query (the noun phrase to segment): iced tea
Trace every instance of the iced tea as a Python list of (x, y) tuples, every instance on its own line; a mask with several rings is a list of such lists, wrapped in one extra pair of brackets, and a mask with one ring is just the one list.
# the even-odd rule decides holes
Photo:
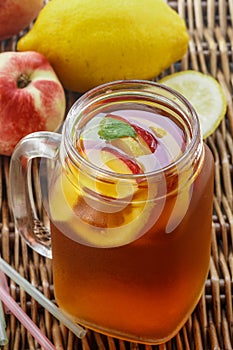
[(78, 164), (72, 156), (64, 151), (61, 155), (63, 165), (55, 171), (54, 182), (49, 190), (50, 205), (55, 297), (61, 309), (76, 318), (77, 322), (100, 332), (125, 339), (146, 343), (160, 343), (172, 337), (182, 326), (195, 307), (202, 293), (209, 266), (212, 216), (213, 180), (213, 160), (209, 149), (199, 140), (195, 142), (190, 126), (181, 116), (164, 103), (162, 107), (151, 103), (143, 104), (131, 99), (123, 104), (113, 100), (107, 104), (98, 103), (95, 109), (87, 112), (88, 116), (73, 132), (73, 153), (77, 152), (81, 160)]

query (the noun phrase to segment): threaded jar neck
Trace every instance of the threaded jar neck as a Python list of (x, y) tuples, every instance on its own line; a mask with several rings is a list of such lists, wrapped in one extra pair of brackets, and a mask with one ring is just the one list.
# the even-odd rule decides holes
[[(203, 155), (203, 145), (198, 118), (196, 112), (188, 101), (181, 95), (170, 88), (154, 82), (133, 80), (131, 81), (117, 81), (100, 86), (88, 92), (75, 102), (68, 115), (63, 132), (62, 151), (62, 160), (63, 166), (66, 166), (66, 158), (76, 167), (80, 168), (80, 164), (84, 167), (86, 172), (94, 176), (113, 177), (124, 179), (128, 179), (132, 177), (140, 179), (144, 177), (156, 179), (161, 177), (161, 172), (168, 178), (173, 176), (179, 172), (187, 172), (187, 182), (192, 181), (195, 177), (202, 163)], [(93, 116), (104, 111), (117, 110), (121, 108), (128, 108), (133, 105), (134, 108), (143, 110), (145, 108), (157, 111), (163, 117), (170, 118), (177, 123), (182, 130), (185, 136), (185, 146), (180, 155), (174, 162), (154, 171), (147, 172), (146, 174), (113, 174), (104, 169), (100, 168), (84, 159), (78, 152), (76, 148), (76, 143), (78, 132)]]

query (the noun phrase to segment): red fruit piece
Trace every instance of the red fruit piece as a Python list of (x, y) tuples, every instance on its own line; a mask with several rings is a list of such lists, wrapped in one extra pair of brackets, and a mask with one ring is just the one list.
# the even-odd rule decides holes
[(126, 123), (127, 123), (133, 127), (137, 134), (139, 136), (143, 139), (150, 149), (152, 153), (154, 153), (157, 147), (158, 142), (154, 135), (152, 133), (145, 129), (133, 123), (131, 123), (126, 119), (122, 118), (121, 116), (110, 114), (106, 115), (106, 117), (108, 117), (113, 118), (124, 121)]
[(131, 124), (131, 125), (135, 130), (138, 135), (146, 142), (152, 153), (154, 153), (157, 147), (157, 143), (158, 143), (156, 139), (153, 134), (146, 130), (142, 128), (137, 125)]
[(106, 154), (110, 154), (110, 157), (106, 157), (106, 164), (110, 166), (115, 172), (123, 173), (127, 173), (126, 171), (122, 171), (122, 167), (120, 163), (119, 162), (117, 163), (114, 161), (118, 160), (124, 164), (125, 164), (132, 174), (142, 174), (143, 172), (139, 164), (132, 159), (114, 149), (110, 147), (104, 147), (102, 150), (103, 153), (106, 152)]

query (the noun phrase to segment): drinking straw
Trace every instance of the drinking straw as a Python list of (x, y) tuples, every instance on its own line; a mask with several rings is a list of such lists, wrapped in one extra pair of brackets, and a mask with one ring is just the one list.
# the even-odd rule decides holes
[(86, 335), (86, 330), (74, 322), (59, 310), (57, 306), (47, 298), (36, 288), (31, 284), (24, 278), (13, 268), (6, 262), (0, 257), (0, 269), (9, 277), (13, 280), (20, 286), (33, 298), (47, 310), (56, 318), (75, 334), (77, 337), (82, 338)]
[[(8, 343), (8, 339), (6, 333), (6, 326), (5, 317), (5, 313), (7, 313), (10, 311), (8, 307), (5, 304), (3, 309), (2, 301), (0, 299), (0, 345), (3, 346), (7, 344)], [(9, 293), (9, 289), (8, 285), (7, 280), (4, 274), (2, 273), (4, 277), (2, 279), (0, 275), (0, 282), (5, 290)], [(1, 274), (1, 270), (0, 272)]]
[(6, 324), (4, 314), (3, 305), (2, 307), (2, 303), (0, 300), (0, 346), (3, 346), (7, 344), (8, 342), (8, 338), (6, 334)]
[(50, 341), (40, 330), (37, 326), (17, 303), (12, 297), (7, 289), (5, 289), (5, 285), (4, 281), (5, 277), (4, 273), (0, 270), (0, 297), (3, 302), (9, 309), (31, 334), (44, 349), (49, 350), (57, 350), (54, 346)]

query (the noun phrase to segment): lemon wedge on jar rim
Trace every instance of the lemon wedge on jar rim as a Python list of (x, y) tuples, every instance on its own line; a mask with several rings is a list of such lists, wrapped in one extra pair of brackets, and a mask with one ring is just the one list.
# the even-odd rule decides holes
[(221, 86), (212, 76), (191, 70), (187, 70), (169, 75), (161, 79), (159, 83), (163, 84), (181, 93), (192, 105), (198, 114), (203, 138), (204, 139), (211, 135), (219, 125), (223, 118), (226, 112), (226, 107), (227, 105), (225, 96)]

